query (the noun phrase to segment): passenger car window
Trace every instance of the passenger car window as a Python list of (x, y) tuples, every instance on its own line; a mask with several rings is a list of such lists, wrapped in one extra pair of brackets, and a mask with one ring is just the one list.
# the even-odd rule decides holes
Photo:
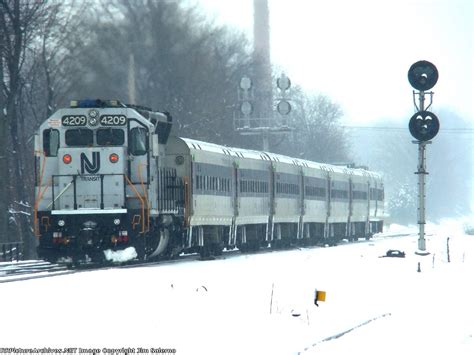
[(146, 154), (147, 150), (147, 132), (144, 128), (140, 128), (136, 127), (138, 128), (133, 128), (130, 132), (130, 136), (129, 149), (131, 154), (137, 156)]
[(89, 129), (85, 128), (80, 128), (76, 129), (70, 129), (66, 131), (65, 135), (65, 139), (66, 145), (71, 146), (89, 146), (93, 145), (93, 131)]
[(108, 128), (104, 129), (101, 129), (97, 130), (97, 144), (100, 146), (114, 146), (123, 145), (125, 140), (125, 138), (124, 131), (121, 129), (117, 129)]
[(59, 146), (59, 131), (54, 129), (48, 129), (43, 131), (43, 150), (45, 154), (45, 156), (52, 157), (56, 157), (58, 152)]

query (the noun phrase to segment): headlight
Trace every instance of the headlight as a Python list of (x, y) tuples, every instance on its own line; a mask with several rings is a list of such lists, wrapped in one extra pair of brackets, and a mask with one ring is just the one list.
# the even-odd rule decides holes
[(117, 154), (113, 153), (111, 155), (110, 153), (109, 160), (112, 163), (117, 163), (119, 160), (119, 156)]
[(99, 122), (98, 118), (96, 117), (89, 117), (89, 121), (88, 121), (90, 126), (96, 126)]
[(88, 116), (91, 118), (97, 118), (99, 114), (99, 112), (95, 109), (91, 109), (90, 111), (89, 109)]
[(72, 162), (72, 158), (70, 154), (67, 154), (63, 155), (63, 160), (64, 164), (70, 164)]

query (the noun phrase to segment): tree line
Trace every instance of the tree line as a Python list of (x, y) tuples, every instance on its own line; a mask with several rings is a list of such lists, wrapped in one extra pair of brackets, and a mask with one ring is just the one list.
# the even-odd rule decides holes
[[(238, 110), (237, 89), (240, 77), (253, 75), (252, 46), (244, 34), (224, 26), (219, 26), (209, 20), (198, 5), (185, 1), (143, 0), (109, 0), (100, 2), (85, 0), (0, 0), (0, 242), (23, 240), (26, 257), (34, 257), (35, 241), (32, 231), (32, 213), (34, 201), (34, 175), (33, 146), (35, 129), (57, 108), (68, 106), (71, 99), (91, 98), (116, 99), (128, 103), (131, 92), (137, 104), (172, 113), (174, 120), (174, 134), (225, 145), (256, 149), (261, 149), (258, 137), (241, 137), (233, 129), (233, 116)], [(348, 160), (349, 151), (343, 130), (339, 125), (342, 112), (338, 104), (321, 95), (308, 95), (297, 87), (293, 88), (294, 108), (290, 123), (295, 128), (290, 135), (271, 142), (271, 150), (306, 159), (325, 162)]]

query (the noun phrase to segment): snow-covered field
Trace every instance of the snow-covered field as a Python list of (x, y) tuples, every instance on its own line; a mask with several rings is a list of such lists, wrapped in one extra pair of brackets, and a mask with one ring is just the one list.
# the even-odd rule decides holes
[[(413, 254), (417, 247), (417, 237), (380, 237), (368, 242), (330, 247), (234, 256), (225, 260), (193, 261), (131, 269), (113, 269), (73, 274), (50, 278), (0, 284), (0, 347), (45, 348), (123, 348), (174, 348), (178, 354), (474, 354), (474, 236), (464, 236), (460, 221), (446, 221), (438, 225), (428, 225), (427, 247), (431, 254), (423, 257)], [(406, 258), (380, 258), (389, 249), (398, 249), (406, 252)], [(316, 307), (313, 302), (314, 289), (327, 291), (327, 299)], [(387, 234), (403, 232), (404, 228), (393, 226)], [(450, 263), (447, 262), (447, 240), (449, 236)]]

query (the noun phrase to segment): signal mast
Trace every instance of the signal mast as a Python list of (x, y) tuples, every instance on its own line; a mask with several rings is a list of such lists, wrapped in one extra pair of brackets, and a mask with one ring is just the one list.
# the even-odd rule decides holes
[[(438, 70), (432, 63), (423, 60), (415, 63), (411, 66), (408, 72), (408, 80), (414, 89), (413, 94), (413, 101), (417, 111), (411, 118), (409, 122), (409, 130), (412, 136), (416, 139), (413, 143), (418, 145), (418, 170), (414, 173), (418, 175), (418, 216), (419, 232), (418, 249), (417, 254), (422, 255), (426, 255), (430, 254), (426, 251), (425, 230), (426, 221), (425, 216), (425, 199), (426, 195), (425, 188), (425, 177), (428, 173), (426, 167), (426, 147), (437, 134), (439, 130), (440, 126), (439, 120), (435, 114), (427, 110), (432, 105), (434, 92), (425, 92), (433, 88), (438, 79)], [(430, 101), (429, 105), (425, 108), (425, 95), (429, 95)], [(419, 103), (417, 106), (416, 99), (417, 95)]]

